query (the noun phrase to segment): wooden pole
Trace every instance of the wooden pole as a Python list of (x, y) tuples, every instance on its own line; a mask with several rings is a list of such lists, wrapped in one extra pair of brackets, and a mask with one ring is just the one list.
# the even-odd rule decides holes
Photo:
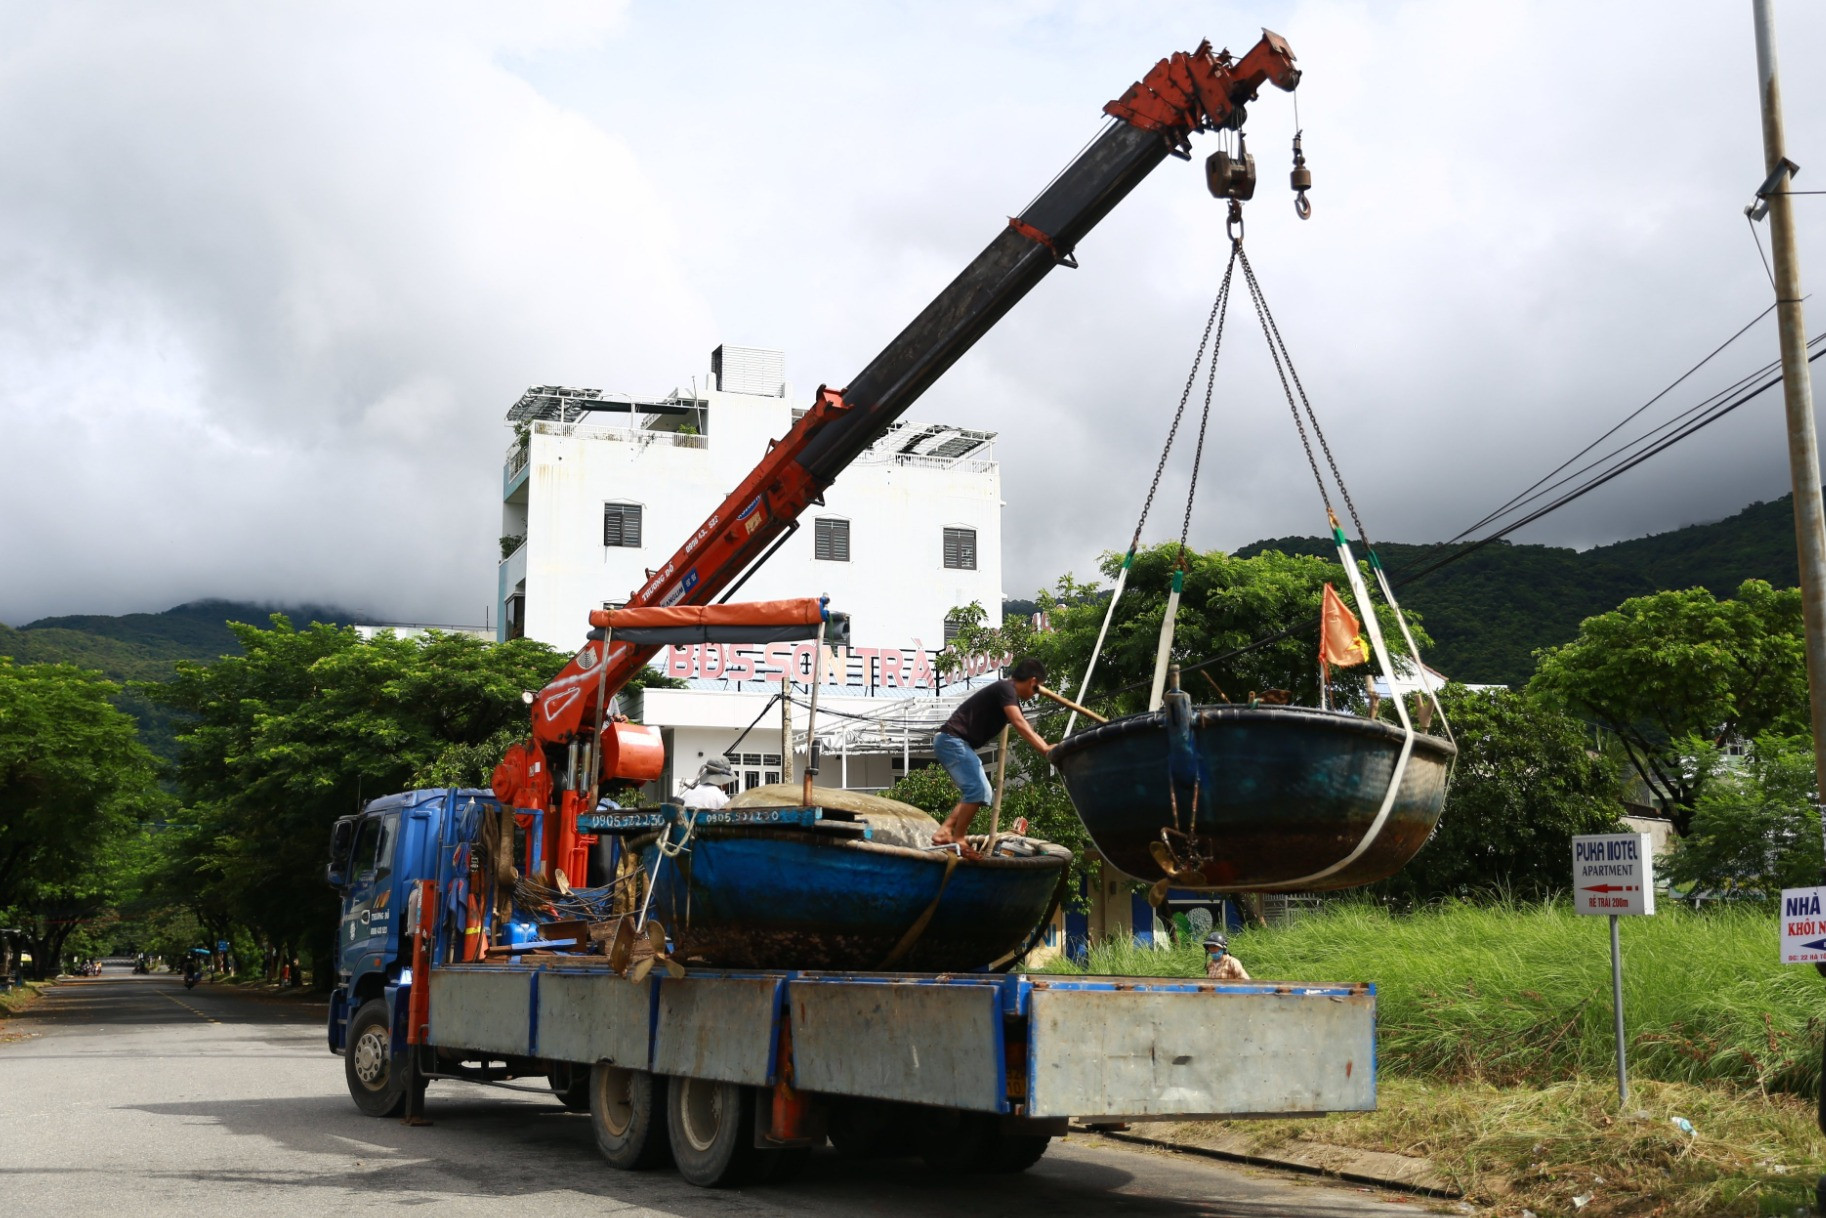
[(816, 716), (822, 677), (822, 662), (824, 647), (825, 623), (820, 619), (815, 642), (814, 657), (808, 713), (808, 759), (803, 778), (802, 802), (809, 807), (812, 802), (814, 780), (819, 770), (819, 755), (816, 734)]
[(1081, 714), (1099, 724), (1107, 723), (1108, 719), (1086, 708), (1041, 684), (1037, 689), (1041, 695), (1071, 710), (1077, 714)]
[(781, 753), (782, 759), (781, 782), (791, 784), (793, 778), (791, 676), (790, 672), (782, 674), (781, 707)]
[(996, 840), (999, 835), (999, 816), (1002, 803), (1006, 766), (1010, 737), (1011, 725), (1004, 725), (999, 738), (996, 780), (995, 784), (992, 807), (992, 822), (985, 857), (992, 856)]

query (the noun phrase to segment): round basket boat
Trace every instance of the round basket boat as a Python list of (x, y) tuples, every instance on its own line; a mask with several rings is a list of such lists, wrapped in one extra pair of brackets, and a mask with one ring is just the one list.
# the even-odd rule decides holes
[(1139, 880), (1229, 891), (1326, 891), (1370, 883), (1395, 873), (1422, 848), (1439, 820), (1455, 747), (1446, 739), (1417, 734), (1392, 800), (1386, 800), (1407, 735), (1400, 727), (1348, 714), (1299, 707), (1226, 705), (1192, 708), (1185, 729), (1174, 731), (1165, 710), (1125, 717), (1075, 734), (1054, 747), (1051, 758), (1093, 843), (1110, 865)]
[[(687, 851), (658, 863), (654, 842), (637, 843), (643, 869), (655, 878), (651, 913), (668, 928), (680, 957), (695, 964), (753, 969), (965, 971), (999, 965), (1029, 947), (1058, 897), (1070, 852), (1061, 846), (1009, 838), (995, 856), (965, 861), (928, 847), (937, 822), (916, 808), (861, 793), (813, 790), (814, 804), (851, 810), (876, 836), (868, 841), (782, 828), (701, 828), (691, 837)], [(745, 792), (731, 806), (760, 807), (796, 803), (797, 789), (780, 786)]]

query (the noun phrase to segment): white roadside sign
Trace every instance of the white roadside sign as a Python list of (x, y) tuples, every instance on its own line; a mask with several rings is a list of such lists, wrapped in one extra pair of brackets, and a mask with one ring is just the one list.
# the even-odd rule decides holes
[(1785, 964), (1809, 964), (1826, 962), (1826, 917), (1821, 916), (1826, 907), (1826, 886), (1782, 890), (1781, 898), (1781, 962)]
[(1633, 915), (1653, 915), (1655, 911), (1650, 835), (1632, 834), (1582, 835), (1573, 837), (1573, 890), (1575, 911), (1580, 914), (1602, 916)]

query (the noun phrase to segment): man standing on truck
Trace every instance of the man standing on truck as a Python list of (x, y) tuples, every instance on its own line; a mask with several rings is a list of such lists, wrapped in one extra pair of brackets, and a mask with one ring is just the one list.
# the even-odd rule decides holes
[(974, 814), (994, 797), (980, 758), (975, 754), (1005, 727), (1010, 725), (1043, 757), (1049, 756), (1052, 748), (1028, 723), (1019, 704), (1034, 697), (1046, 674), (1044, 663), (1030, 656), (1015, 663), (1010, 675), (982, 688), (962, 701), (934, 738), (934, 754), (960, 790), (960, 799), (934, 836), (934, 845), (963, 845)]

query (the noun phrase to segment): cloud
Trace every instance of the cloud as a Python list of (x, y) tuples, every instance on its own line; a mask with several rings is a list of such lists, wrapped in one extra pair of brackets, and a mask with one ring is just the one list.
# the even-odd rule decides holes
[(17, 621), (44, 611), (146, 609), (205, 594), (326, 599), (393, 616), (478, 619), (491, 591), (489, 554), (498, 511), (487, 492), (505, 442), (499, 414), (531, 379), (598, 381), (606, 369), (643, 385), (696, 365), (717, 331), (711, 310), (678, 267), (678, 232), (662, 193), (619, 139), (542, 98), (501, 56), (613, 32), (587, 8), (519, 25), (436, 10), (287, 10), (263, 6), (178, 10), (60, 8), (17, 29), (0, 68), (0, 145), (11, 168), (0, 185), (0, 343), (8, 357), (0, 395), (15, 465), (0, 499), (8, 518), (0, 615)]
[[(1264, 23), (1289, 36), (1307, 73), (1298, 97), (1317, 211), (1299, 223), (1284, 188), (1294, 100), (1271, 91), (1252, 107), (1249, 131), (1262, 182), (1248, 212), (1248, 249), (1367, 523), (1378, 537), (1421, 541), (1452, 535), (1644, 401), (1770, 300), (1741, 209), (1762, 173), (1748, 14), (1703, 3), (1395, 6), (1311, 1), (1250, 5), (609, 6), (51, 7), (0, 16), (0, 401), (12, 476), (0, 482), (0, 621), (54, 612), (148, 610), (202, 594), (328, 600), (391, 618), (474, 619), (492, 595), (502, 411), (528, 383), (563, 382), (655, 395), (689, 380), (718, 341), (785, 348), (798, 393), (850, 379), (1098, 129), (1101, 106), (1162, 56), (1208, 36), (1241, 52)], [(1018, 596), (1127, 544), (1228, 250), (1196, 161), (1166, 163), (1080, 246), (1081, 270), (1054, 272), (911, 412), (998, 431), (1005, 484), (1006, 591)], [(1192, 537), (1207, 547), (1320, 529), (1324, 516), (1242, 296), (1230, 319)], [(1778, 398), (1769, 395), (1694, 441), (1528, 531), (1524, 539), (1589, 544), (1720, 516), (1787, 487)], [(1826, 32), (1821, 10), (1778, 6), (1791, 157), (1808, 165), (1826, 132), (1826, 82), (1800, 68)], [(1775, 353), (1767, 322), (1693, 382), (1724, 383)], [(1149, 522), (1150, 539), (1177, 533), (1188, 467), (1183, 442)], [(1805, 278), (1826, 274), (1821, 205), (1800, 199)]]

